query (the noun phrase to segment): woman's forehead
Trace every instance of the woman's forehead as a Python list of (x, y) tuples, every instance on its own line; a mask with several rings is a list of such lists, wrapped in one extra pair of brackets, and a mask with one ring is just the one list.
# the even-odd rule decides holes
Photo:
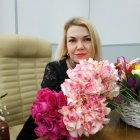
[(80, 36), (78, 37), (83, 36), (88, 36), (89, 34), (88, 29), (86, 27), (73, 25), (73, 26), (70, 27), (67, 31), (67, 37), (75, 37)]

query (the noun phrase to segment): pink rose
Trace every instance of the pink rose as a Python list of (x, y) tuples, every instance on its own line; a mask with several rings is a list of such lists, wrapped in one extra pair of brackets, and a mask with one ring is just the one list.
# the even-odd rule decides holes
[(57, 107), (57, 100), (55, 95), (52, 91), (52, 93), (50, 93), (46, 95), (46, 100), (45, 98), (47, 105), (48, 103), (49, 109), (56, 109)]
[(51, 110), (47, 113), (47, 117), (51, 119), (51, 121), (57, 121), (62, 120), (62, 114), (61, 114), (56, 110)]
[(46, 132), (46, 126), (42, 125), (40, 125), (40, 126), (35, 128), (35, 132), (38, 137), (40, 137), (45, 136)]
[(31, 116), (35, 119), (35, 123), (38, 124), (43, 122), (44, 121), (43, 116), (44, 118), (44, 114), (40, 113), (39, 113), (34, 117), (35, 116)]
[(63, 106), (67, 105), (67, 98), (63, 93), (62, 91), (56, 94), (57, 98), (58, 108), (62, 108)]
[(44, 113), (45, 112), (46, 114), (49, 109), (48, 103), (47, 105), (46, 102), (41, 102), (37, 101), (35, 102), (34, 103), (31, 109), (33, 119), (35, 117), (37, 117), (35, 116), (39, 113)]
[(47, 88), (43, 88), (45, 89), (39, 89), (37, 97), (31, 109), (32, 115), (32, 116), (35, 120), (35, 122), (37, 125), (36, 129), (35, 130), (35, 134), (36, 132), (37, 136), (47, 136), (45, 137), (51, 140), (54, 140), (60, 138), (60, 139), (69, 135), (69, 134), (67, 130), (63, 121), (63, 115), (58, 112), (58, 109), (61, 109), (62, 106), (67, 105), (67, 99), (65, 95), (61, 92), (57, 93), (56, 91), (52, 91)]
[(57, 101), (55, 93), (56, 95), (56, 91), (52, 91), (48, 88), (43, 88), (39, 90), (38, 91), (38, 92), (36, 100), (40, 102), (44, 102), (43, 101), (47, 102), (47, 103), (50, 108), (51, 109), (52, 109), (56, 108), (57, 104)]
[(67, 130), (65, 125), (63, 121), (63, 119), (60, 123), (59, 121), (59, 125), (61, 129), (61, 131), (59, 131), (60, 135), (65, 136), (69, 136), (69, 134), (68, 130)]
[(48, 88), (42, 88), (38, 90), (38, 94), (37, 95), (36, 100), (42, 101), (46, 100), (46, 98), (47, 94), (51, 94), (51, 90)]
[(47, 117), (47, 114), (46, 117), (42, 118), (43, 120), (41, 124), (44, 124), (42, 125), (46, 126), (46, 131), (48, 132), (53, 130), (55, 126), (55, 125), (51, 118)]
[(46, 134), (46, 136), (47, 140), (58, 140), (58, 138), (62, 138), (63, 137), (59, 137), (57, 134), (50, 131)]

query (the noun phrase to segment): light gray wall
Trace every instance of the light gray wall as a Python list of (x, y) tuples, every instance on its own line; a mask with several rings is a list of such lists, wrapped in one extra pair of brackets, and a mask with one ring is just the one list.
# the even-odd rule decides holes
[(18, 30), (19, 34), (24, 34), (37, 35), (45, 38), (49, 40), (53, 43), (58, 43), (59, 39), (60, 38), (64, 22), (68, 19), (73, 16), (82, 16), (88, 18), (89, 10), (89, 0), (18, 0)]
[(102, 44), (121, 44), (136, 43), (140, 43), (140, 1), (138, 0), (90, 0), (90, 19), (96, 26), (100, 35)]
[(133, 43), (129, 44), (117, 44), (103, 45), (102, 48), (103, 55), (103, 59), (107, 59), (111, 61), (109, 62), (115, 62), (117, 58), (117, 57), (122, 56), (123, 56), (127, 59), (126, 60), (130, 61), (136, 58), (140, 57), (140, 43)]
[(15, 33), (15, 0), (0, 0), (0, 34), (13, 33)]

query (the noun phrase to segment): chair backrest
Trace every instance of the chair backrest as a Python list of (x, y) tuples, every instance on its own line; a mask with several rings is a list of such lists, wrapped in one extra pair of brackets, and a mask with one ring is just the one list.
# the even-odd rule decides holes
[(29, 115), (31, 106), (35, 98), (37, 91), (40, 87), (41, 82), (46, 64), (51, 61), (51, 49), (51, 45), (47, 40), (39, 38), (40, 37), (21, 35), (0, 35), (0, 95), (2, 92), (6, 92), (9, 94), (1, 101), (7, 106), (7, 110), (10, 114), (6, 116), (6, 118), (10, 126), (19, 124), (24, 123), (27, 118)]

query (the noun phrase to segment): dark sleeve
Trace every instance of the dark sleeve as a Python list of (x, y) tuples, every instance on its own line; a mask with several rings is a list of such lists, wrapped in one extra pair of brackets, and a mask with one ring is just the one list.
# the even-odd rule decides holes
[(31, 115), (30, 116), (25, 123), (23, 127), (17, 137), (16, 140), (33, 140), (37, 139), (37, 137), (34, 131), (34, 130), (36, 126), (36, 124), (35, 124), (33, 119)]
[[(57, 72), (58, 66), (55, 65), (54, 62), (52, 62), (48, 64), (47, 65), (45, 69), (43, 79), (41, 85), (42, 88), (48, 87), (49, 88), (52, 90), (60, 91), (60, 80), (58, 70)], [(36, 123), (35, 125), (34, 120), (31, 115), (30, 116), (26, 122), (25, 123), (16, 140), (33, 140), (37, 138), (37, 136), (35, 134), (34, 130), (36, 126)], [(59, 70), (60, 72), (60, 69)]]
[(43, 88), (47, 87), (52, 90), (60, 91), (60, 84), (61, 84), (59, 72), (60, 70), (60, 68), (58, 68), (59, 66), (56, 62), (52, 62), (50, 63), (46, 66), (43, 78), (41, 85), (42, 89)]

